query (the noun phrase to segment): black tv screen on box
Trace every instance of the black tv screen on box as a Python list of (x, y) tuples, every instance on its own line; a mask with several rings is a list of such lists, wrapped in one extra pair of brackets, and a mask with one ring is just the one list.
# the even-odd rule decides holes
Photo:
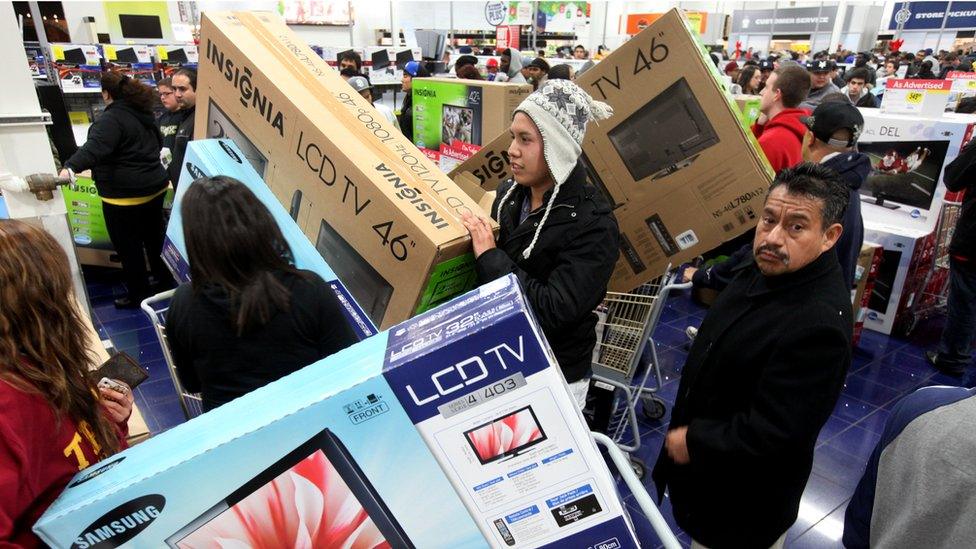
[(862, 196), (887, 203), (891, 202), (928, 211), (931, 207), (939, 178), (948, 151), (949, 140), (931, 141), (867, 142), (862, 139), (858, 143), (858, 150), (870, 158), (872, 167), (871, 173), (859, 190)]

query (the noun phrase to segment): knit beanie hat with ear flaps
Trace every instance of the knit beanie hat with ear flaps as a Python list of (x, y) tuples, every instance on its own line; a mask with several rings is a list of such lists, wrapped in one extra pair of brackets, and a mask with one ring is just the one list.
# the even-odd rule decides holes
[[(546, 222), (561, 186), (568, 178), (574, 169), (582, 152), (581, 146), (585, 133), (587, 122), (608, 119), (613, 113), (612, 107), (596, 100), (572, 82), (560, 79), (547, 81), (543, 87), (529, 95), (514, 111), (525, 113), (535, 123), (542, 137), (544, 157), (555, 184), (544, 214), (529, 245), (523, 252), (523, 258), (528, 259)], [(518, 184), (512, 184), (499, 203), (504, 205)]]

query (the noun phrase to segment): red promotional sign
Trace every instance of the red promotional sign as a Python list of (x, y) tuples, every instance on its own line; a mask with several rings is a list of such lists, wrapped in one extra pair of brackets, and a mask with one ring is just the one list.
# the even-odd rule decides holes
[(923, 79), (888, 79), (886, 82), (886, 89), (922, 90), (938, 90), (949, 91), (952, 86), (951, 81), (945, 80)]
[(496, 51), (500, 51), (507, 48), (520, 49), (520, 32), (521, 27), (518, 25), (501, 25), (496, 28)]

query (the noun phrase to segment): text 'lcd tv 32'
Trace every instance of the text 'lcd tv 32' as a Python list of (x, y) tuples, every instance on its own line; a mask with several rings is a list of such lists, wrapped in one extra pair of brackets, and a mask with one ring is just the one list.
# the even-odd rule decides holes
[(546, 440), (547, 438), (531, 406), (526, 406), (464, 432), (464, 436), (479, 460), (483, 465), (494, 461), (513, 457), (533, 446)]
[(182, 549), (219, 549), (229, 547), (269, 547), (287, 549), (309, 545), (318, 549), (343, 549), (353, 547), (368, 549), (413, 548), (413, 544), (342, 442), (326, 428), (233, 492), (205, 513), (167, 539), (168, 547)]
[(635, 182), (649, 177), (655, 181), (691, 165), (701, 152), (719, 142), (718, 136), (685, 78), (681, 78), (632, 114), (607, 134)]

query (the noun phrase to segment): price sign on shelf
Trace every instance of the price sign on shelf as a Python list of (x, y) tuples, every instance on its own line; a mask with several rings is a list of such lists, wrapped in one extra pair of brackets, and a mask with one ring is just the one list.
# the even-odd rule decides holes
[(952, 81), (951, 92), (976, 92), (976, 73), (957, 71), (948, 71), (946, 79)]
[(949, 97), (949, 93), (953, 86), (953, 80), (889, 79), (885, 82), (885, 90), (880, 112), (891, 114), (908, 114), (932, 116), (940, 116), (944, 111)]

